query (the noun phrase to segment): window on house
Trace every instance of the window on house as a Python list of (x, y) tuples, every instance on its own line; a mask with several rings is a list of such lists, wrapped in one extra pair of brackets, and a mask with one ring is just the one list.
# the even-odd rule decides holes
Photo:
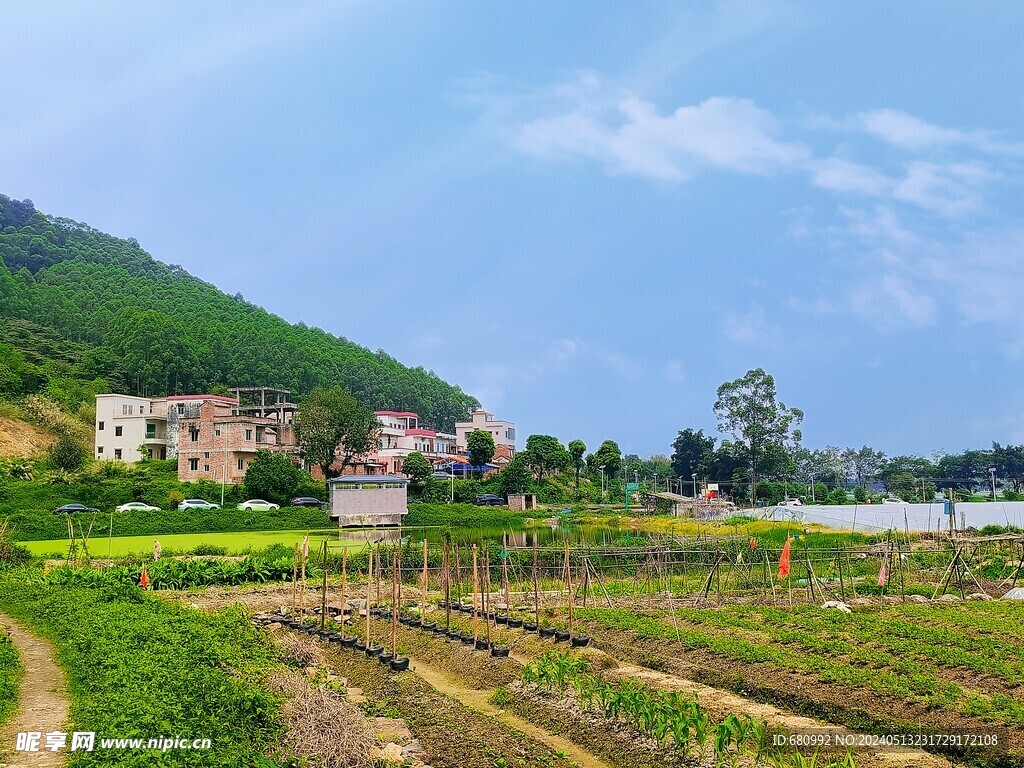
[(237, 461), (237, 466), (238, 470), (240, 470), (244, 469), (244, 460), (240, 458)]
[(147, 454), (149, 459), (152, 459), (153, 457), (153, 453), (152, 449), (147, 449)]
[(198, 471), (198, 458), (189, 458), (189, 467), (191, 471)]
[(104, 447), (102, 446), (97, 446), (97, 454), (102, 454), (104, 450)]
[(128, 414), (133, 416), (134, 412), (134, 405), (129, 405), (128, 408)]
[(184, 403), (178, 403), (177, 406), (177, 411), (179, 415), (183, 415), (184, 413)]
[(204, 459), (207, 459), (207, 461), (210, 457), (210, 453), (208, 452), (204, 452)]
[(123, 404), (122, 407), (122, 415), (127, 415), (128, 411), (128, 407), (127, 404)]
[(252, 440), (252, 430), (248, 428), (245, 432), (245, 439), (248, 441)]
[(199, 429), (196, 427), (191, 427), (190, 432), (191, 442), (198, 442), (199, 436)]
[(210, 470), (210, 466), (209, 464), (205, 464), (204, 466), (204, 470), (205, 472), (209, 472)]
[(115, 429), (115, 436), (119, 436), (118, 437), (122, 436), (123, 432), (123, 427), (121, 426), (116, 426)]
[(156, 435), (156, 424), (146, 423), (146, 439), (155, 439)]
[(221, 436), (221, 432), (220, 428), (215, 428), (215, 436)]
[(122, 449), (118, 448), (119, 449), (115, 449), (114, 456), (115, 454), (115, 459), (120, 460), (122, 457)]
[(101, 421), (99, 422), (98, 423), (98, 429), (99, 431), (103, 431), (105, 426), (105, 422)]

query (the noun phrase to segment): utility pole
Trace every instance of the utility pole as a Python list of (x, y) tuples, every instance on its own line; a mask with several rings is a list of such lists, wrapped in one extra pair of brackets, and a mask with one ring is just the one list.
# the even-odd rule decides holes
[(988, 471), (989, 471), (991, 478), (992, 501), (995, 502), (996, 500), (996, 490), (995, 477), (996, 467), (989, 467)]

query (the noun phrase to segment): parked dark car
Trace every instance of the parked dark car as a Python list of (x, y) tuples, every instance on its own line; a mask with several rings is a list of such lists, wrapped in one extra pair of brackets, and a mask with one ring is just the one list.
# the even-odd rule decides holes
[(69, 514), (82, 512), (89, 513), (98, 513), (99, 509), (88, 507), (78, 503), (70, 503), (57, 508), (52, 512), (55, 514)]
[(314, 507), (319, 508), (323, 506), (323, 502), (313, 497), (299, 497), (291, 500), (290, 502), (290, 506), (295, 507)]
[(501, 497), (494, 494), (481, 494), (476, 496), (474, 504), (478, 506), (501, 506), (506, 502)]

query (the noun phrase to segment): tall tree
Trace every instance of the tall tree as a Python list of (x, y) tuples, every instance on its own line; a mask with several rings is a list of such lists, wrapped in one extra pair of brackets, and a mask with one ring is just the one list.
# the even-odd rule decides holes
[(751, 503), (754, 504), (754, 491), (762, 466), (789, 456), (801, 439), (801, 433), (795, 427), (802, 421), (803, 413), (799, 409), (789, 408), (778, 400), (775, 382), (772, 376), (759, 368), (748, 371), (746, 375), (733, 381), (723, 383), (718, 389), (714, 410), (719, 420), (719, 429), (733, 436), (736, 443), (743, 449), (751, 471)]
[(433, 471), (432, 465), (420, 451), (413, 451), (406, 456), (402, 464), (402, 472), (408, 476), (412, 485), (418, 488), (422, 487), (430, 477)]
[(598, 470), (604, 469), (605, 474), (613, 478), (622, 469), (622, 456), (621, 451), (617, 443), (611, 440), (605, 440), (594, 454), (594, 463)]
[(696, 431), (691, 428), (686, 428), (678, 433), (677, 437), (672, 445), (673, 449), (671, 460), (672, 467), (677, 476), (685, 480), (691, 479), (693, 475), (701, 473), (700, 469), (714, 452), (716, 439), (705, 435), (703, 429)]
[(325, 478), (325, 489), (329, 496), (333, 466), (340, 475), (358, 458), (372, 451), (378, 446), (381, 425), (372, 409), (360, 403), (357, 399), (340, 387), (314, 388), (299, 404), (295, 417), (295, 424), (297, 440), (306, 460), (319, 466)]
[(886, 461), (885, 454), (865, 445), (859, 449), (847, 448), (843, 455), (844, 461), (848, 466), (848, 472), (854, 476), (857, 485), (865, 487), (878, 477)]
[(570, 457), (564, 446), (555, 437), (548, 435), (530, 435), (527, 439), (524, 453), (527, 462), (536, 472), (538, 480), (542, 479), (545, 472), (564, 468), (570, 461)]
[(578, 493), (579, 488), (580, 474), (584, 466), (584, 455), (586, 452), (586, 445), (582, 440), (576, 439), (569, 442), (567, 447), (570, 458), (571, 465), (575, 473), (575, 487)]
[(495, 452), (495, 442), (492, 434), (485, 430), (475, 430), (469, 434), (467, 441), (467, 450), (471, 463), (475, 466), (480, 467), (487, 464), (493, 459)]
[(519, 454), (499, 473), (498, 480), (502, 492), (506, 497), (510, 494), (527, 492), (529, 486), (531, 475), (524, 456)]
[(263, 498), (286, 505), (295, 492), (301, 480), (302, 473), (293, 463), (290, 457), (284, 454), (260, 449), (246, 469), (244, 485), (249, 498)]

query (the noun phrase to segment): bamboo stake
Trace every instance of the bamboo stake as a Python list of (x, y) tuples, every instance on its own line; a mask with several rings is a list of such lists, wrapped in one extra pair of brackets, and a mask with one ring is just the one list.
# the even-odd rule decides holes
[(391, 624), (391, 650), (392, 658), (397, 658), (397, 637), (398, 615), (400, 609), (401, 597), (400, 591), (401, 587), (400, 573), (401, 565), (400, 555), (396, 547), (393, 556), (393, 574), (392, 597)]
[(484, 603), (485, 625), (485, 641), (489, 649), (491, 647), (490, 634), (492, 606), (491, 605), (491, 579), (489, 553), (489, 548), (486, 544), (484, 547), (485, 571), (484, 577), (485, 591)]
[(365, 644), (366, 648), (370, 646), (371, 630), (371, 624), (370, 607), (373, 595), (371, 574), (373, 569), (374, 553), (372, 545), (369, 550), (368, 575), (367, 581), (366, 596)]
[(300, 600), (300, 614), (303, 621), (305, 618), (305, 596), (307, 582), (306, 579), (308, 552), (308, 534), (304, 540), (301, 550), (301, 577)]
[(474, 647), (478, 637), (478, 611), (477, 604), (479, 589), (479, 577), (477, 561), (477, 544), (472, 545), (473, 571), (473, 620), (472, 624), (474, 641)]
[(506, 615), (510, 615), (511, 609), (511, 603), (509, 590), (508, 569), (508, 559), (509, 555), (508, 546), (507, 534), (503, 534), (502, 564), (503, 570), (503, 587), (506, 609)]
[(534, 530), (533, 539), (533, 562), (532, 573), (533, 581), (534, 603), (535, 622), (539, 629), (539, 595), (538, 572), (538, 563), (537, 534)]
[(421, 609), (421, 627), (426, 623), (426, 607), (427, 595), (428, 573), (428, 544), (426, 538), (423, 539), (423, 577), (422, 586)]
[(297, 608), (297, 586), (298, 574), (299, 552), (299, 544), (296, 542), (293, 559), (293, 574), (291, 596), (291, 614), (293, 618), (296, 614)]
[(343, 639), (345, 636), (345, 625), (347, 610), (347, 547), (343, 549), (342, 575), (341, 598), (341, 633)]
[(568, 622), (570, 637), (573, 635), (574, 628), (573, 615), (573, 597), (571, 575), (571, 570), (569, 558), (569, 543), (567, 539), (565, 542), (565, 563), (566, 583), (568, 595)]
[(444, 597), (446, 609), (446, 632), (450, 630), (451, 600), (450, 577), (450, 541), (446, 533), (443, 542), (443, 553), (442, 557), (443, 561), (444, 585)]
[(326, 630), (327, 608), (327, 576), (328, 572), (327, 561), (328, 547), (326, 538), (323, 543), (323, 568), (322, 591), (321, 620), (321, 630)]

